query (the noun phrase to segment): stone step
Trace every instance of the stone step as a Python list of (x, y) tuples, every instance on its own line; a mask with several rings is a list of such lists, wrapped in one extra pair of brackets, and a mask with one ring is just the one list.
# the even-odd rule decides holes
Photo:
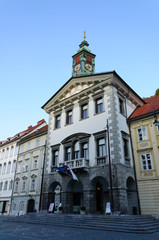
[(39, 213), (41, 214), (29, 214), (21, 216), (14, 217), (12, 216), (5, 218), (4, 221), (24, 223), (35, 224), (50, 225), (67, 227), (78, 228), (97, 230), (108, 231), (112, 231), (132, 233), (152, 233), (159, 232), (159, 221), (150, 216), (116, 216), (94, 215), (84, 215), (62, 214), (43, 214)]

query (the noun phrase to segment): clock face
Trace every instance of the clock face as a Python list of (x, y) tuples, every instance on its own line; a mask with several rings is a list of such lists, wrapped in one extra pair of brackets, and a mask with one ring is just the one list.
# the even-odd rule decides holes
[(93, 66), (91, 64), (87, 63), (85, 65), (85, 69), (91, 72), (93, 71)]
[(82, 65), (78, 64), (76, 66), (75, 64), (74, 71), (76, 72), (80, 70), (81, 66)]

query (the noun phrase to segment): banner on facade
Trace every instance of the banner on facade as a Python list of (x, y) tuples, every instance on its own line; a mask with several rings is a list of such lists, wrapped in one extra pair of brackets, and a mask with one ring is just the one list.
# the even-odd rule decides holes
[(54, 203), (50, 203), (49, 210), (49, 212), (53, 212), (54, 207)]
[(111, 207), (110, 202), (107, 202), (106, 205), (106, 209), (105, 214), (111, 214)]

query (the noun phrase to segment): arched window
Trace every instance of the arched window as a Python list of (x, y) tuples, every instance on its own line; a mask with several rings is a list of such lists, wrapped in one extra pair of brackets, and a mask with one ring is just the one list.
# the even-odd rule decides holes
[(16, 168), (16, 160), (13, 160), (12, 167), (12, 168), (11, 172), (14, 173)]
[(22, 192), (24, 192), (26, 188), (26, 183), (27, 182), (23, 181), (22, 188)]
[(10, 157), (13, 156), (13, 152), (14, 148), (13, 145), (10, 150)]
[(13, 182), (15, 181), (11, 180), (10, 179), (9, 186), (9, 190), (11, 190), (13, 186)]
[(2, 152), (1, 159), (4, 159), (5, 150), (3, 148)]
[(2, 173), (4, 176), (6, 169), (6, 163), (4, 163)]
[(7, 169), (6, 173), (9, 174), (10, 172), (11, 166), (11, 162), (8, 162)]
[(5, 181), (4, 185), (4, 189), (2, 190), (6, 191), (8, 186), (8, 181)]
[(9, 151), (9, 147), (8, 149), (7, 147), (6, 152), (5, 158), (8, 158)]

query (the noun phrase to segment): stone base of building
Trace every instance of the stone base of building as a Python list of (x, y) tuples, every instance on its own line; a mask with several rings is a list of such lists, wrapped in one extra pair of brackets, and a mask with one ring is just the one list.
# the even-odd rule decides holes
[(133, 168), (120, 164), (114, 164), (112, 167), (112, 186), (113, 198), (111, 198), (110, 193), (110, 187), (109, 166), (107, 165), (103, 166), (99, 166), (86, 169), (79, 169), (74, 171), (78, 178), (79, 182), (72, 179), (72, 177), (67, 175), (64, 173), (54, 172), (50, 174), (46, 174), (44, 180), (42, 200), (42, 210), (49, 210), (50, 203), (54, 203), (54, 210), (57, 210), (59, 204), (62, 204), (64, 213), (80, 213), (80, 206), (85, 206), (86, 212), (92, 214), (97, 213), (104, 214), (106, 210), (106, 206), (109, 202), (114, 205), (112, 211), (122, 214), (138, 214), (139, 210), (138, 203), (136, 187), (134, 176)]

